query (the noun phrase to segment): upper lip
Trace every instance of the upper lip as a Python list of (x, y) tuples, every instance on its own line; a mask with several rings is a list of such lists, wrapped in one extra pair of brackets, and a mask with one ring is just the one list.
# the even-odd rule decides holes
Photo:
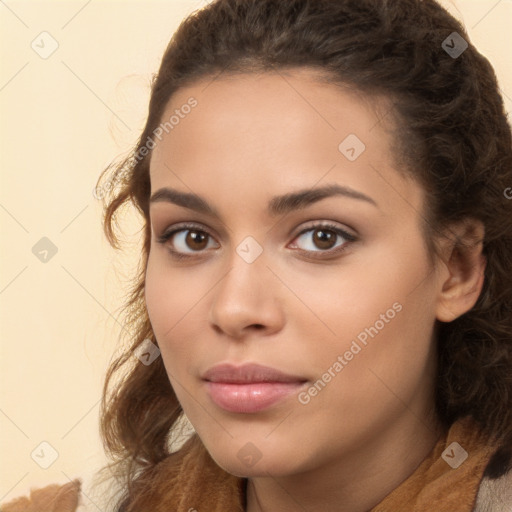
[(303, 382), (307, 380), (302, 377), (294, 375), (286, 374), (276, 369), (258, 364), (253, 363), (237, 366), (233, 364), (226, 363), (213, 366), (206, 371), (202, 376), (203, 379), (211, 382), (234, 383), (278, 382)]

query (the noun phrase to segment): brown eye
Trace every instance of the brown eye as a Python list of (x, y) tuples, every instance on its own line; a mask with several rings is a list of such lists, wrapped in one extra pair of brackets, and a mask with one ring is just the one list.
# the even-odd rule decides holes
[(162, 244), (170, 245), (169, 249), (172, 254), (181, 255), (185, 257), (191, 255), (194, 253), (202, 253), (207, 249), (216, 246), (213, 243), (213, 237), (206, 232), (194, 226), (182, 226), (172, 230), (170, 230), (164, 233), (157, 241)]
[(208, 240), (208, 234), (198, 231), (188, 230), (187, 229), (188, 233), (185, 238), (185, 244), (190, 248), (194, 250), (200, 250), (206, 248)]
[(334, 245), (336, 241), (338, 235), (332, 231), (324, 229), (316, 229), (314, 231), (313, 242), (315, 246), (321, 249), (331, 249)]
[(343, 249), (351, 242), (356, 241), (356, 236), (352, 235), (341, 229), (335, 226), (329, 225), (316, 225), (302, 231), (296, 239), (293, 245), (305, 252), (316, 253), (323, 254), (321, 253), (331, 254)]

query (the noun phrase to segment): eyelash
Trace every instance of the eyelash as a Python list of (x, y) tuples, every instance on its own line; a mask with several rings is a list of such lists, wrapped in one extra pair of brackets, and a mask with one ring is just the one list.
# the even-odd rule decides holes
[[(307, 232), (321, 230), (321, 229), (331, 231), (348, 241), (346, 243), (333, 249), (313, 251), (298, 249), (301, 253), (319, 253), (323, 256), (309, 256), (310, 258), (315, 259), (325, 258), (323, 255), (335, 256), (343, 252), (350, 243), (357, 241), (357, 237), (332, 224), (326, 223), (319, 223), (307, 227), (297, 234), (294, 238), (294, 240)], [(185, 223), (177, 226), (172, 229), (165, 232), (156, 239), (157, 243), (164, 244), (176, 234), (182, 231), (194, 231), (205, 234), (209, 237), (214, 238), (207, 230), (196, 224), (189, 223)], [(191, 259), (197, 256), (185, 254), (170, 248), (169, 252), (174, 259), (179, 260)], [(206, 251), (197, 251), (198, 254)]]

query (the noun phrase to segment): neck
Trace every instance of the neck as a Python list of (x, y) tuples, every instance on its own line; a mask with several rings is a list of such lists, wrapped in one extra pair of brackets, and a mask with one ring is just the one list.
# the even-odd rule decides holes
[(302, 473), (280, 477), (269, 476), (249, 478), (247, 485), (247, 512), (295, 512), (299, 510), (322, 510), (326, 512), (368, 512), (411, 475), (432, 450), (443, 432), (437, 418), (420, 419), (408, 409), (402, 416), (376, 437), (365, 439), (349, 453), (333, 454), (333, 459), (327, 463)]

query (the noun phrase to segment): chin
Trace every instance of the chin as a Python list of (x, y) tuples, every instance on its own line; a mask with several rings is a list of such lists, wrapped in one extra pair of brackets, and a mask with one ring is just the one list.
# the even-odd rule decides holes
[(218, 465), (227, 472), (235, 476), (245, 478), (251, 477), (267, 476), (271, 475), (276, 477), (288, 475), (294, 472), (294, 468), (289, 466), (290, 457), (273, 453), (271, 457), (265, 457), (262, 453), (258, 456), (255, 452), (252, 459), (250, 457), (251, 448), (246, 447), (234, 453), (220, 453), (217, 451), (210, 452), (211, 456)]

